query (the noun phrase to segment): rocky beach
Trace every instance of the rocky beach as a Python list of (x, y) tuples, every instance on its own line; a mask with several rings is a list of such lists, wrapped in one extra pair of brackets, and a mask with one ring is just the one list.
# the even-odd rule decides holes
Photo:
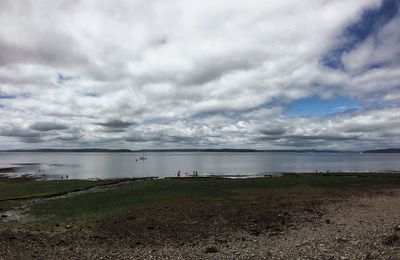
[[(385, 177), (345, 176), (296, 176), (233, 180), (210, 178), (189, 178), (158, 180), (127, 180), (104, 183), (84, 183), (92, 186), (73, 190), (62, 195), (55, 194), (46, 199), (33, 199), (14, 200), (11, 205), (9, 199), (2, 199), (2, 212), (0, 226), (0, 258), (5, 259), (194, 259), (400, 259), (400, 179), (392, 176)], [(11, 215), (13, 211), (24, 210), (17, 219)], [(110, 202), (102, 201), (103, 195), (112, 198)], [(126, 199), (127, 194), (136, 196), (136, 200)], [(60, 187), (71, 181), (57, 182)], [(126, 200), (120, 203), (113, 203), (113, 199)], [(25, 179), (18, 183), (33, 183)], [(97, 200), (97, 205), (89, 205), (93, 200)], [(160, 203), (158, 197), (165, 197)]]

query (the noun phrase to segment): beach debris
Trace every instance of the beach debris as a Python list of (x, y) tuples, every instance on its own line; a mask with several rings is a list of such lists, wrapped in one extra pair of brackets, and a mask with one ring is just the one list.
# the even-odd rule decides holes
[(398, 234), (394, 234), (392, 235), (391, 235), (387, 237), (383, 240), (383, 243), (388, 246), (392, 246), (396, 244), (400, 243), (400, 236)]
[(269, 237), (277, 236), (282, 235), (282, 233), (277, 231), (275, 231), (270, 233), (269, 232)]
[(220, 251), (215, 247), (208, 247), (205, 249), (205, 253), (216, 253)]
[(5, 214), (2, 214), (0, 217), (3, 218), (7, 218), (9, 216)]
[(345, 243), (349, 241), (347, 238), (339, 237), (335, 240), (337, 240), (337, 242), (341, 243)]
[(8, 234), (3, 234), (3, 238), (7, 239), (8, 240), (13, 240), (17, 239), (17, 236), (15, 234), (11, 233), (6, 233)]
[(371, 252), (367, 253), (367, 254), (365, 258), (366, 260), (369, 259), (378, 259), (379, 257), (379, 253), (375, 252)]
[(249, 233), (254, 236), (259, 236), (261, 233), (262, 232), (258, 229), (255, 228), (251, 229)]

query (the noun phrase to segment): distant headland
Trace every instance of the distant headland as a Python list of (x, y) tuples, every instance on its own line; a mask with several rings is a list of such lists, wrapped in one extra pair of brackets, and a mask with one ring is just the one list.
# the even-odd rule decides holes
[(0, 152), (26, 152), (59, 153), (57, 152), (64, 153), (122, 153), (155, 152), (222, 152), (241, 153), (264, 152), (272, 152), (281, 153), (285, 152), (298, 153), (400, 153), (400, 148), (377, 149), (373, 150), (357, 151), (333, 150), (304, 149), (279, 149), (275, 150), (269, 149), (270, 150), (254, 149), (233, 149), (229, 148), (217, 149), (142, 149), (138, 150), (124, 149), (115, 149), (93, 148), (85, 148), (63, 149), (54, 149), (47, 148), (43, 149), (24, 149), (2, 150)]

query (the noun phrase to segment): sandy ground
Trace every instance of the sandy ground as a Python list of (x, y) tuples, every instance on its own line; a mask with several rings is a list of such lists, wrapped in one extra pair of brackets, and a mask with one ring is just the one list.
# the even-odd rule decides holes
[(97, 223), (92, 226), (65, 228), (61, 227), (55, 231), (47, 232), (22, 228), (0, 231), (0, 259), (187, 259), (400, 259), (400, 189), (390, 189), (333, 197), (326, 202), (314, 201), (283, 207), (265, 209), (262, 202), (251, 205), (240, 205), (233, 209), (224, 204), (206, 205), (196, 205), (185, 210), (178, 208), (158, 208), (151, 211), (132, 210), (127, 215)]

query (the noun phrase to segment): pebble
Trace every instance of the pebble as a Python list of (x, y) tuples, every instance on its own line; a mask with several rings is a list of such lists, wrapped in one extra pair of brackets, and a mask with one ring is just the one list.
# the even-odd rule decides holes
[(365, 257), (365, 259), (375, 259), (379, 258), (379, 254), (376, 252), (369, 252)]
[(216, 248), (214, 247), (208, 247), (205, 249), (205, 253), (216, 253), (220, 251)]
[(345, 243), (349, 241), (348, 239), (341, 237), (340, 237), (336, 239), (337, 241), (337, 242), (341, 243)]

